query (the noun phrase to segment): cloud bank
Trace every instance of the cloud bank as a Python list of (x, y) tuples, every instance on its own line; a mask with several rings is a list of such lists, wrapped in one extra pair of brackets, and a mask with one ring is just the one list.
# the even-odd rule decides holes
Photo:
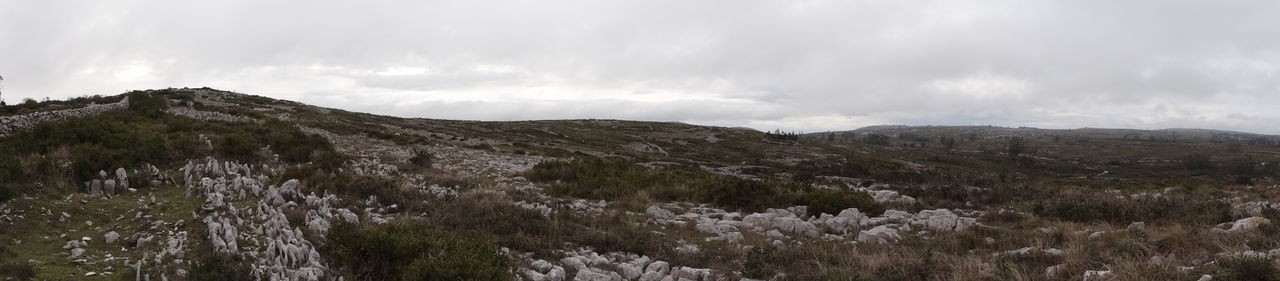
[(0, 5), (0, 68), (6, 101), (118, 93), (134, 89), (205, 86), (351, 110), (410, 117), (480, 120), (592, 118), (630, 119), (807, 131), (844, 130), (875, 124), (1032, 126), (1050, 128), (1107, 127), (1148, 128), (1198, 127), (1280, 134), (1280, 5), (1273, 1), (652, 1), (319, 1), (121, 1), (117, 2), (27, 1)]

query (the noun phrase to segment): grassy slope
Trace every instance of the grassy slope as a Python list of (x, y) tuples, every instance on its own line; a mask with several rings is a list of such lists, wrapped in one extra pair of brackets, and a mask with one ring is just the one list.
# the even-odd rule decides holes
[[(199, 199), (185, 197), (183, 188), (170, 186), (130, 193), (126, 192), (111, 199), (88, 199), (82, 193), (60, 198), (51, 195), (41, 196), (28, 200), (16, 200), (9, 203), (9, 208), (28, 211), (24, 218), (7, 222), (0, 222), (0, 240), (13, 254), (10, 260), (22, 262), (32, 259), (42, 262), (35, 280), (76, 280), (84, 278), (83, 272), (126, 272), (122, 257), (134, 262), (141, 258), (136, 251), (122, 251), (122, 240), (112, 244), (105, 244), (103, 235), (111, 230), (121, 234), (121, 240), (134, 233), (151, 227), (144, 218), (134, 218), (138, 212), (152, 216), (154, 220), (169, 222), (168, 226), (177, 221), (189, 219), (191, 210), (199, 209)], [(83, 264), (74, 263), (69, 257), (69, 251), (62, 248), (68, 240), (79, 239), (83, 237), (91, 237), (85, 256), (79, 257), (89, 260)], [(150, 194), (155, 194), (157, 204), (149, 206), (151, 210), (143, 210), (139, 201), (150, 198)], [(200, 225), (187, 224), (178, 231), (191, 230)], [(65, 221), (58, 221), (63, 211), (71, 216)], [(36, 210), (50, 210), (50, 215), (40, 214)], [(199, 243), (200, 239), (190, 239), (190, 243)], [(67, 235), (65, 237), (49, 235), (55, 233)], [(107, 256), (117, 258), (108, 261)]]

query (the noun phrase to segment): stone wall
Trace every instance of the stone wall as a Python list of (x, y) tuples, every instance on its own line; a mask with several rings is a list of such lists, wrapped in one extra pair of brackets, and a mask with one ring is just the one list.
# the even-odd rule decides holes
[(37, 112), (20, 115), (0, 117), (0, 137), (5, 137), (20, 131), (30, 129), (44, 122), (55, 121), (70, 118), (94, 115), (109, 111), (128, 109), (128, 99), (126, 98), (118, 102), (107, 104), (91, 104), (84, 107), (69, 109)]

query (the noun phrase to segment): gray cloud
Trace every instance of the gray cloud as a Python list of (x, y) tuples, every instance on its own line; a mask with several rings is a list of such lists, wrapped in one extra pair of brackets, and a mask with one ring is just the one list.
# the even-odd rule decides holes
[(139, 1), (100, 3), (41, 1), (0, 4), (0, 75), (5, 75), (5, 100), (114, 93), (132, 89), (208, 86), (353, 110), (417, 117), (505, 120), (561, 118), (621, 118), (813, 131), (843, 129), (875, 124), (982, 124), (1055, 127), (1203, 127), (1279, 133), (1280, 63), (1280, 2), (1258, 1), (669, 1), (565, 1), (559, 2), (477, 1), (209, 1), (198, 3)]

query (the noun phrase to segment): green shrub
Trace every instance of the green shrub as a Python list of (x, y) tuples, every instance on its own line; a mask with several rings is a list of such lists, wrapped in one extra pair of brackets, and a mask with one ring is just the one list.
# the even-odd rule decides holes
[(513, 280), (514, 276), (508, 266), (508, 261), (492, 243), (459, 237), (450, 233), (434, 230), (424, 223), (410, 220), (399, 220), (383, 225), (359, 225), (341, 222), (333, 226), (329, 232), (327, 250), (340, 268), (353, 275), (355, 280)]
[(1270, 259), (1266, 258), (1244, 258), (1242, 257), (1220, 261), (1219, 265), (1218, 274), (1214, 274), (1214, 280), (1233, 281), (1271, 281), (1280, 280), (1280, 271)]
[(434, 161), (434, 155), (428, 151), (420, 149), (416, 149), (413, 156), (409, 159), (410, 163), (423, 167), (430, 168)]
[(247, 135), (240, 133), (225, 134), (216, 147), (223, 157), (241, 160), (253, 160), (258, 159), (257, 152), (259, 148), (256, 141)]
[(387, 178), (369, 175), (357, 175), (351, 172), (333, 173), (325, 169), (318, 169), (314, 166), (302, 165), (287, 168), (278, 179), (277, 185), (289, 179), (297, 179), (301, 181), (304, 193), (333, 194), (353, 200), (363, 200), (375, 195), (381, 203), (388, 205), (392, 204), (403, 205), (410, 202), (408, 194), (398, 186), (395, 180)]
[(34, 267), (24, 262), (12, 262), (0, 264), (0, 276), (4, 276), (8, 280), (32, 280), (36, 277), (36, 272)]
[(0, 182), (0, 202), (5, 202), (11, 199), (15, 198), (23, 192), (24, 186), (16, 182), (25, 182), (30, 176), (21, 164), (16, 156), (4, 151), (0, 151), (0, 160), (0, 179), (6, 179)]
[(844, 210), (850, 208), (857, 208), (859, 211), (873, 215), (878, 215), (884, 211), (884, 208), (869, 195), (864, 192), (841, 190), (817, 189), (803, 194), (798, 197), (796, 205), (806, 205), (808, 214), (816, 216), (823, 213), (835, 215)]
[(783, 207), (770, 201), (780, 197), (789, 195), (789, 191), (794, 190), (785, 183), (769, 181), (758, 181), (726, 176), (720, 176), (701, 180), (693, 184), (698, 195), (698, 201), (724, 206), (737, 208), (756, 209), (767, 207)]
[(313, 162), (334, 168), (339, 167), (345, 159), (335, 152), (332, 145), (325, 137), (317, 135), (308, 135), (293, 125), (279, 121), (268, 121), (262, 129), (256, 131), (257, 135), (264, 137), (263, 141), (271, 146), (272, 150), (280, 156), (281, 160), (300, 163)]
[(1191, 154), (1184, 157), (1181, 160), (1184, 168), (1188, 170), (1212, 170), (1215, 165), (1210, 156), (1203, 154), (1196, 153), (1198, 154)]
[(810, 206), (811, 212), (837, 214), (843, 209), (854, 208), (873, 213), (883, 212), (882, 207), (864, 193), (852, 191), (810, 190), (793, 180), (765, 179), (757, 180), (717, 174), (691, 167), (675, 166), (652, 168), (617, 159), (586, 158), (568, 162), (542, 162), (524, 175), (534, 182), (551, 183), (546, 189), (550, 194), (592, 199), (617, 200), (643, 191), (653, 199), (668, 201), (687, 201), (709, 203), (729, 208), (756, 210), (771, 207), (785, 207), (797, 204)]
[(195, 281), (210, 281), (233, 280), (253, 280), (247, 266), (242, 262), (236, 261), (233, 257), (216, 254), (211, 256), (205, 257), (195, 262), (192, 266), (188, 276), (188, 280)]
[(550, 232), (548, 219), (536, 211), (524, 208), (502, 199), (471, 196), (461, 198), (455, 201), (437, 206), (429, 218), (432, 225), (448, 230), (464, 232), (476, 232), (484, 234), (509, 236), (514, 235), (544, 235)]
[(1108, 222), (1122, 224), (1138, 221), (1152, 222), (1174, 222), (1200, 224), (1212, 224), (1230, 219), (1230, 205), (1217, 200), (1205, 200), (1201, 198), (1179, 193), (1173, 193), (1161, 197), (1141, 198), (1136, 199), (1120, 198), (1110, 194), (1059, 194), (1035, 201), (1032, 205), (1032, 212), (1039, 216), (1075, 222)]
[(168, 101), (164, 94), (170, 91), (166, 90), (151, 92), (132, 92), (125, 95), (129, 98), (129, 111), (148, 118), (161, 118), (165, 116), (168, 105)]

